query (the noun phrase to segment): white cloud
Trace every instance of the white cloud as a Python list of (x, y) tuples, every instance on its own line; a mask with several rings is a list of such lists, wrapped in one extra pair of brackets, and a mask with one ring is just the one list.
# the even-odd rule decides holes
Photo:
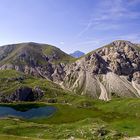
[(87, 53), (91, 51), (104, 45), (107, 43), (103, 37), (102, 39), (96, 38), (93, 38), (89, 39), (85, 40), (87, 41), (80, 42), (73, 44), (74, 47), (79, 49), (79, 50), (83, 49), (81, 50)]
[(84, 29), (80, 32), (79, 32), (77, 36), (79, 37), (84, 33), (90, 29), (93, 25), (93, 21), (91, 19), (86, 25)]
[(59, 43), (62, 45), (66, 44), (62, 41)]
[(87, 52), (89, 52), (93, 50), (103, 46), (112, 42), (116, 40), (126, 40), (130, 41), (134, 43), (140, 43), (140, 33), (133, 33), (125, 35), (114, 36), (107, 38), (109, 37), (105, 36), (101, 38), (92, 38), (88, 39), (85, 41), (74, 44), (72, 45), (76, 47), (74, 48), (82, 48), (82, 51)]
[(83, 35), (86, 32), (92, 29), (92, 30), (96, 29), (108, 30), (113, 29), (117, 29), (123, 25), (123, 23), (117, 23), (121, 20), (128, 19), (136, 19), (140, 17), (140, 13), (139, 12), (130, 10), (132, 8), (129, 8), (132, 4), (140, 2), (140, 0), (133, 0), (128, 2), (128, 3), (123, 0), (105, 0), (101, 2), (100, 2), (97, 8), (98, 10), (97, 9), (86, 24), (85, 22), (85, 27), (83, 29), (77, 36), (79, 37)]

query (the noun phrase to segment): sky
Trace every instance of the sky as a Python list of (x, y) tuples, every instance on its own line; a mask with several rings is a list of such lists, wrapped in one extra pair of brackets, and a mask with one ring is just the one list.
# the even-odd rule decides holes
[(68, 53), (78, 50), (80, 50), (86, 53), (111, 42), (115, 40), (128, 40), (133, 42), (140, 43), (140, 0), (0, 0), (0, 45), (4, 45), (8, 44), (26, 42), (32, 42), (45, 43), (53, 45), (58, 47), (62, 50)]

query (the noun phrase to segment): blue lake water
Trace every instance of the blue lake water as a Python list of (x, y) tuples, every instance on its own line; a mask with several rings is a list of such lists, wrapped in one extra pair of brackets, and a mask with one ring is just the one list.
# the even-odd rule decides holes
[(24, 111), (17, 110), (11, 107), (4, 106), (0, 106), (0, 118), (7, 117), (15, 117), (27, 119), (33, 119), (45, 117), (48, 117), (52, 115), (56, 112), (56, 108), (52, 106), (45, 106), (36, 108), (32, 108), (28, 110)]

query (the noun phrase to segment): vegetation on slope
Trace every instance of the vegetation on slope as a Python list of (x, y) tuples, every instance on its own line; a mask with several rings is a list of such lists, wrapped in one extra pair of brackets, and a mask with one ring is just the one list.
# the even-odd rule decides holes
[(60, 59), (56, 61), (52, 61), (55, 63), (60, 63), (60, 62), (64, 63), (68, 63), (74, 61), (74, 58), (62, 51), (58, 48), (50, 45), (45, 46), (47, 45), (43, 45), (42, 48), (43, 53), (48, 56), (55, 55)]
[[(72, 101), (71, 105), (61, 104), (48, 104), (57, 107), (57, 112), (51, 117), (45, 118), (41, 118), (29, 120), (12, 118), (5, 118), (1, 119), (0, 126), (1, 126), (0, 130), (0, 134), (9, 135), (33, 137), (45, 139), (67, 139), (69, 138), (101, 140), (116, 140), (120, 139), (124, 137), (132, 136), (136, 136), (140, 135), (140, 109), (139, 111), (140, 103), (140, 99), (117, 99), (107, 102), (96, 100), (86, 98), (88, 97), (82, 98), (77, 97)], [(28, 103), (23, 103), (27, 106)], [(13, 103), (8, 105), (13, 106)], [(14, 103), (14, 106), (16, 106), (16, 103)]]
[[(12, 118), (6, 119), (1, 119), (0, 127), (0, 134), (7, 134), (32, 137), (57, 139), (60, 138), (68, 138), (72, 136), (77, 138), (81, 138), (90, 139), (94, 137), (96, 139), (101, 134), (100, 131), (105, 133), (102, 138), (106, 138), (114, 139), (120, 137), (124, 135), (129, 136), (135, 136), (140, 135), (140, 101), (139, 99), (121, 99), (117, 98), (111, 101), (105, 102), (97, 100), (94, 100), (91, 98), (74, 94), (64, 90), (58, 85), (44, 79), (39, 78), (35, 78), (31, 76), (23, 74), (23, 73), (12, 70), (0, 70), (0, 91), (6, 94), (10, 94), (14, 90), (22, 86), (28, 86), (33, 88), (36, 86), (38, 86), (45, 91), (45, 95), (42, 100), (46, 102), (50, 99), (54, 99), (58, 104), (50, 104), (58, 108), (56, 113), (51, 117), (47, 118), (43, 118), (31, 120), (20, 120)], [(26, 110), (27, 108), (35, 106), (35, 107), (42, 106), (42, 103), (37, 104), (25, 103), (21, 105), (16, 103), (7, 105), (17, 109), (22, 109)], [(83, 134), (81, 137), (81, 132)]]
[(40, 78), (36, 78), (32, 76), (28, 75), (23, 74), (25, 73), (18, 72), (14, 70), (0, 70), (0, 93), (7, 95), (11, 94), (17, 89), (18, 89), (22, 87), (28, 87), (33, 88), (38, 87), (42, 90), (44, 91), (44, 98), (43, 96), (42, 101), (49, 101), (51, 99), (55, 100), (55, 102), (61, 102), (59, 103), (67, 102), (71, 102), (69, 101), (73, 99), (78, 95), (72, 94), (68, 91), (64, 90), (58, 85), (52, 82), (45, 79)]
[(74, 59), (74, 58), (62, 51), (58, 48), (51, 45), (46, 44), (42, 44), (30, 42), (31, 43), (25, 43), (15, 44), (3, 46), (1, 47), (0, 52), (1, 57), (0, 58), (0, 66), (1, 66), (8, 63), (8, 64), (23, 65), (27, 64), (28, 66), (31, 62), (29, 61), (33, 61), (37, 64), (35, 65), (43, 65), (47, 63), (46, 59), (44, 58), (45, 56), (50, 57), (51, 57), (52, 60), (51, 61), (55, 63), (58, 62), (56, 63), (60, 62), (67, 63)]

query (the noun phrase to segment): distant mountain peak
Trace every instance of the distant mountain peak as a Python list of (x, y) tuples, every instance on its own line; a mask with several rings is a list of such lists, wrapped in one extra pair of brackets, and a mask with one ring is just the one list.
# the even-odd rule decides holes
[(81, 51), (78, 50), (70, 54), (72, 56), (76, 58), (78, 58), (84, 55), (85, 55), (85, 53)]

